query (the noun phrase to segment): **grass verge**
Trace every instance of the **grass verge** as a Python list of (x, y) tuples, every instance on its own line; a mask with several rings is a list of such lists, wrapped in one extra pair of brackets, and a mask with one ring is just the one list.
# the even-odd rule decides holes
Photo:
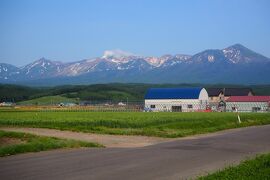
[(197, 180), (217, 180), (215, 179), (229, 180), (233, 179), (234, 180), (263, 180), (270, 179), (270, 152), (269, 154), (261, 155), (258, 156), (254, 159), (247, 160), (242, 162), (237, 166), (235, 166), (229, 167), (209, 175), (197, 178), (199, 179)]
[(62, 111), (47, 112), (39, 111), (0, 111), (0, 126), (6, 126), (44, 128), (85, 132), (105, 134), (134, 135), (156, 136), (173, 138), (219, 131), (222, 130), (249, 126), (270, 124), (270, 113), (242, 113), (240, 114), (242, 122), (243, 123), (239, 124), (235, 113), (201, 113), (197, 112), (191, 113), (178, 113), (162, 112), (158, 113), (130, 112), (85, 112), (81, 111), (77, 112), (69, 111), (64, 112)]
[(79, 141), (74, 140), (62, 139), (52, 137), (38, 136), (26, 133), (14, 132), (9, 132), (0, 130), (0, 141), (8, 138), (9, 139), (18, 141), (19, 143), (14, 144), (10, 143), (6, 144), (1, 143), (0, 148), (0, 157), (12, 155), (21, 153), (32, 152), (36, 152), (54, 149), (65, 148), (69, 148), (90, 147), (103, 147), (103, 146), (96, 143), (94, 143)]

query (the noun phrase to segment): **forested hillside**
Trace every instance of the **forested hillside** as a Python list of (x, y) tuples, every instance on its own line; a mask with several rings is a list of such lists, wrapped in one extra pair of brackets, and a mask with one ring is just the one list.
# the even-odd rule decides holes
[(144, 95), (148, 88), (155, 87), (188, 87), (197, 86), (209, 88), (210, 87), (251, 87), (256, 95), (270, 95), (270, 85), (256, 85), (252, 86), (232, 85), (226, 85), (218, 84), (214, 85), (192, 84), (123, 84), (113, 83), (111, 84), (105, 84), (85, 85), (81, 85), (71, 86), (73, 85), (50, 87), (31, 87), (14, 85), (0, 84), (0, 102), (4, 101), (17, 102), (34, 99), (47, 96), (61, 96), (73, 99), (84, 100), (131, 100), (143, 100)]

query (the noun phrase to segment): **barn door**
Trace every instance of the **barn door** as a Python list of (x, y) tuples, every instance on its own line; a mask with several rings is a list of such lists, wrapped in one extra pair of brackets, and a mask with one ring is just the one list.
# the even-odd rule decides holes
[(182, 106), (172, 106), (172, 112), (182, 112)]

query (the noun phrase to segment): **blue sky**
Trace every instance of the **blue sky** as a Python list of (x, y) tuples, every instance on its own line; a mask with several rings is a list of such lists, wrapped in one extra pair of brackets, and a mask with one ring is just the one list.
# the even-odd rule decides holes
[(88, 58), (101, 56), (105, 50), (118, 49), (146, 56), (158, 56), (166, 54), (193, 54), (209, 48), (221, 49), (236, 43), (240, 43), (270, 58), (270, 0), (264, 0), (0, 0), (0, 61), (20, 66), (43, 57), (53, 60), (67, 62), (80, 60)]

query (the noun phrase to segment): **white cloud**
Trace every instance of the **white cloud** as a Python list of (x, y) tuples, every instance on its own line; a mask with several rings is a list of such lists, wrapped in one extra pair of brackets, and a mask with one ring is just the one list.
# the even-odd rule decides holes
[(128, 52), (118, 49), (114, 49), (116, 50), (108, 50), (104, 51), (103, 58), (113, 57), (116, 58), (124, 57), (128, 56), (132, 56), (135, 54)]

